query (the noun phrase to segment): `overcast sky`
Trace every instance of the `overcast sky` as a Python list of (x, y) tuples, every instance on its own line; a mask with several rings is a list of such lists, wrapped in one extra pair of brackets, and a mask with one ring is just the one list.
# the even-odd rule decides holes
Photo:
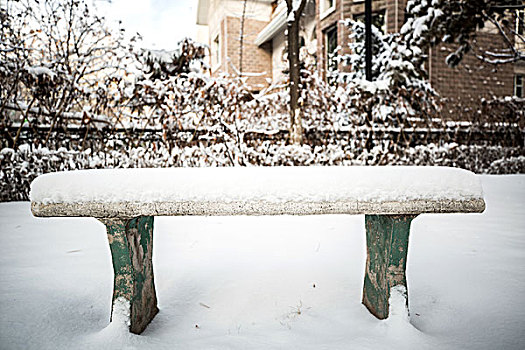
[(173, 49), (176, 42), (187, 36), (194, 38), (196, 33), (196, 12), (198, 0), (111, 0), (111, 4), (105, 0), (99, 0), (95, 2), (101, 13), (111, 20), (122, 20), (124, 27), (128, 33), (133, 33), (138, 32), (143, 36), (144, 46), (149, 48), (162, 49)]

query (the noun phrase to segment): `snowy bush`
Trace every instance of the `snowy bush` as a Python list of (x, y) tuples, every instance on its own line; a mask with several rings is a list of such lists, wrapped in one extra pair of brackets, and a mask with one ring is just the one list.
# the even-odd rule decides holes
[(374, 56), (371, 82), (365, 80), (365, 31), (364, 24), (358, 21), (348, 20), (344, 23), (350, 28), (349, 42), (350, 54), (339, 56), (338, 60), (351, 68), (350, 72), (335, 71), (331, 73), (333, 79), (339, 82), (344, 86), (346, 95), (350, 96), (348, 109), (352, 111), (354, 115), (359, 115), (362, 120), (361, 124), (396, 126), (403, 128), (413, 127), (417, 125), (411, 122), (411, 118), (417, 116), (420, 122), (431, 128), (432, 120), (440, 114), (440, 98), (425, 78), (426, 74), (423, 65), (424, 54), (417, 45), (408, 46), (403, 36), (397, 33), (383, 34), (376, 27), (372, 26), (372, 45)]
[(24, 144), (16, 149), (5, 148), (0, 151), (0, 201), (28, 200), (31, 181), (39, 175), (50, 172), (95, 168), (175, 167), (230, 166), (240, 165), (242, 159), (243, 165), (255, 166), (312, 165), (435, 165), (459, 167), (479, 173), (525, 173), (525, 156), (520, 148), (492, 146), (471, 146), (452, 144), (418, 146), (403, 148), (399, 147), (396, 153), (389, 152), (383, 146), (379, 145), (359, 153), (354, 153), (352, 145), (345, 138), (335, 141), (332, 137), (329, 143), (320, 146), (298, 145), (288, 145), (286, 140), (276, 141), (266, 141), (243, 146), (243, 153), (232, 152), (225, 143), (193, 146), (167, 148), (161, 143), (161, 147), (150, 144), (144, 147), (114, 149), (110, 151), (73, 150), (62, 148), (53, 151), (43, 147), (34, 147)]

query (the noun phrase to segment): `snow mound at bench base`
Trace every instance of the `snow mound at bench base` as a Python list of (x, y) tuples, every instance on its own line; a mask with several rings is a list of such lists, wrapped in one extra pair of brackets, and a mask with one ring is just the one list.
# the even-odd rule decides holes
[[(46, 174), (35, 179), (31, 186), (31, 202), (42, 204), (95, 203), (178, 203), (186, 209), (190, 204), (198, 206), (204, 203), (221, 203), (214, 213), (213, 206), (195, 209), (193, 215), (203, 210), (209, 210), (211, 215), (243, 214), (256, 215), (271, 214), (284, 208), (287, 203), (293, 207), (298, 203), (304, 205), (295, 212), (303, 210), (307, 213), (315, 213), (320, 203), (330, 204), (339, 203), (340, 207), (327, 211), (336, 213), (355, 212), (359, 203), (392, 203), (412, 201), (457, 201), (482, 200), (483, 196), (479, 180), (475, 174), (462, 169), (442, 167), (271, 167), (128, 169), (87, 170)], [(248, 203), (266, 203), (269, 208), (262, 212), (250, 211), (231, 212), (238, 207), (246, 208)], [(181, 209), (175, 208), (161, 208), (160, 212)], [(316, 203), (312, 209), (305, 203)], [(192, 211), (182, 214), (192, 216)], [(154, 206), (151, 210), (160, 210)], [(227, 210), (223, 210), (226, 203)]]

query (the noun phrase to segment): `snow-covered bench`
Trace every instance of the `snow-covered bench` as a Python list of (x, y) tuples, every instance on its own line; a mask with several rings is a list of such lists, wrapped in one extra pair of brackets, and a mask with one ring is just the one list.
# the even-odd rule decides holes
[(420, 213), (451, 213), (482, 212), (485, 207), (480, 182), (474, 174), (464, 170), (439, 167), (236, 167), (232, 168), (123, 169), (113, 170), (92, 170), (54, 173), (39, 176), (31, 185), (32, 213), (39, 217), (95, 217), (105, 224), (113, 260), (114, 275), (113, 310), (116, 305), (129, 307), (131, 333), (141, 333), (158, 312), (152, 265), (153, 216), (200, 215), (307, 215), (330, 214), (365, 214), (367, 256), (363, 296), (363, 303), (377, 318), (388, 318), (390, 289), (407, 287), (405, 273), (410, 223)]

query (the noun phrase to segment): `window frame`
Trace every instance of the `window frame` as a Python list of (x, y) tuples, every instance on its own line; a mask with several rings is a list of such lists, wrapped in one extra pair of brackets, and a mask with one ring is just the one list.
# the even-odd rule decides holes
[(514, 77), (514, 96), (521, 98), (525, 97), (524, 96), (524, 74), (515, 74)]
[[(320, 0), (319, 7), (320, 5), (320, 19), (323, 19), (335, 11), (336, 7), (336, 0)], [(325, 9), (326, 3), (331, 3), (331, 5), (326, 8)]]
[(525, 31), (525, 10), (516, 10), (516, 23), (515, 30), (518, 35), (524, 35)]
[[(325, 42), (324, 52), (325, 58), (325, 68), (327, 72), (331, 71), (332, 66), (333, 62), (331, 62), (329, 55), (334, 53), (337, 49), (338, 45), (338, 27), (337, 23), (336, 23), (326, 28), (323, 33)], [(330, 51), (329, 53), (329, 35), (331, 34), (334, 33), (335, 35), (335, 46), (331, 53)], [(337, 62), (335, 68), (337, 69)]]
[(217, 70), (218, 68), (221, 64), (221, 46), (220, 33), (217, 33), (215, 37), (212, 42), (211, 59), (212, 67), (213, 71)]

